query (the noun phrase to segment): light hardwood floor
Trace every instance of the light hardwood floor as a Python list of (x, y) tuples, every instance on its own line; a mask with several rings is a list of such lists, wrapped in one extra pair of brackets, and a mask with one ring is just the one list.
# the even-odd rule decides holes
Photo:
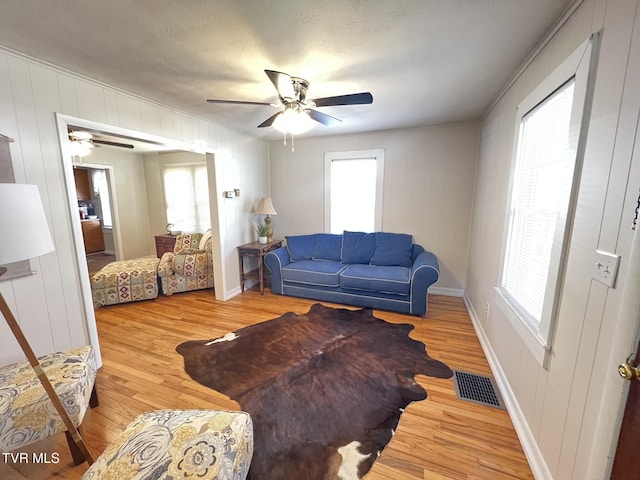
[[(214, 338), (242, 327), (276, 317), (287, 311), (305, 313), (314, 301), (273, 295), (267, 290), (263, 296), (253, 288), (227, 302), (216, 302), (211, 290), (178, 294), (149, 301), (99, 308), (96, 313), (103, 360), (97, 379), (100, 405), (86, 414), (83, 424), (83, 436), (90, 451), (97, 456), (138, 413), (155, 409), (239, 409), (236, 402), (191, 380), (183, 370), (182, 357), (175, 352), (175, 346), (185, 340)], [(532, 479), (532, 475), (507, 412), (457, 399), (452, 379), (435, 379), (420, 375), (416, 378), (428, 392), (427, 400), (410, 404), (403, 415), (395, 435), (365, 480)], [(391, 322), (415, 324), (412, 337), (425, 343), (431, 356), (444, 362), (454, 369), (487, 375), (491, 373), (461, 298), (429, 295), (429, 315), (420, 318), (376, 310), (376, 316)], [(20, 450), (29, 453), (59, 454), (60, 462), (43, 465), (31, 463), (12, 464), (0, 457), (0, 479), (80, 479), (88, 465), (73, 466), (63, 433), (58, 435)]]

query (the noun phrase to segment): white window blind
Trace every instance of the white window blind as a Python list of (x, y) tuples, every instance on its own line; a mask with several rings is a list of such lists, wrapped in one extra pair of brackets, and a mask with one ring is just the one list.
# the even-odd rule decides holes
[(557, 321), (562, 321), (559, 315), (560, 300), (563, 294), (563, 280), (567, 269), (572, 229), (580, 184), (598, 50), (594, 45), (599, 42), (599, 34), (593, 34), (565, 59), (518, 104), (509, 202), (506, 209), (502, 274), (496, 289), (496, 304), (535, 359), (545, 370), (549, 366)]
[(111, 228), (113, 224), (112, 221), (112, 217), (108, 184), (106, 173), (104, 169), (93, 170), (92, 179), (93, 188), (100, 201), (100, 204), (103, 226), (107, 228)]
[(341, 234), (344, 230), (373, 232), (375, 228), (376, 182), (376, 173), (377, 167), (375, 159), (358, 159), (356, 160), (334, 160), (331, 165), (331, 225), (330, 232)]
[(206, 164), (191, 164), (165, 165), (163, 169), (165, 196), (167, 216), (167, 221), (174, 225), (174, 229), (189, 233), (197, 232), (202, 233), (211, 227), (210, 222), (209, 197), (207, 171)]
[(384, 165), (384, 150), (377, 149), (343, 152), (329, 152), (325, 154), (325, 231), (337, 234), (342, 234), (344, 230), (371, 232), (381, 229), (382, 192)]
[(520, 136), (513, 185), (502, 286), (506, 292), (526, 314), (526, 319), (536, 327), (540, 325), (554, 246), (560, 249), (562, 240), (562, 225), (558, 224), (565, 218), (567, 209), (575, 160), (575, 156), (570, 144), (570, 127), (575, 83), (572, 79), (523, 116), (520, 127)]

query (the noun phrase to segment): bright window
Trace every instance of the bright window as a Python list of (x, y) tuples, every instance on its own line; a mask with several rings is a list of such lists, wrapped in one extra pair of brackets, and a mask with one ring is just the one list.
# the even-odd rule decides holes
[(510, 198), (508, 203), (502, 271), (496, 297), (497, 304), (541, 365), (546, 369), (551, 351), (570, 235), (582, 166), (582, 155), (587, 129), (586, 106), (590, 98), (588, 94), (593, 64), (592, 54), (595, 50), (590, 39), (572, 54), (518, 106), (514, 161), (512, 169)]
[(103, 227), (108, 228), (112, 228), (112, 216), (110, 202), (109, 190), (106, 172), (104, 169), (96, 169), (92, 171), (92, 182), (94, 191), (100, 202), (100, 206), (102, 218)]
[(562, 227), (557, 221), (566, 215), (575, 158), (569, 144), (569, 133), (575, 81), (572, 79), (522, 118), (520, 129), (521, 133), (512, 190), (511, 206), (509, 216), (509, 228), (502, 281), (503, 290), (519, 305), (534, 328), (538, 328), (541, 322), (549, 269), (555, 237)]
[(325, 154), (325, 177), (326, 181), (325, 216), (325, 230), (331, 233), (341, 234), (344, 230), (372, 232), (381, 228), (383, 150), (371, 150), (373, 151), (335, 152)]
[(190, 164), (165, 165), (163, 169), (165, 196), (167, 216), (168, 223), (173, 224), (175, 230), (179, 230), (186, 233), (203, 232), (210, 228), (210, 214), (207, 170), (206, 163)]

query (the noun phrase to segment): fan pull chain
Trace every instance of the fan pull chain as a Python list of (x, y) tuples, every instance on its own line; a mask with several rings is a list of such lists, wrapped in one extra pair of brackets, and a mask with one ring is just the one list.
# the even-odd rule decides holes
[[(292, 132), (291, 135), (291, 152), (293, 152), (295, 151), (294, 146), (294, 136)], [(287, 134), (286, 130), (283, 134), (284, 139), (283, 143), (286, 147), (287, 143), (287, 139), (286, 141)]]

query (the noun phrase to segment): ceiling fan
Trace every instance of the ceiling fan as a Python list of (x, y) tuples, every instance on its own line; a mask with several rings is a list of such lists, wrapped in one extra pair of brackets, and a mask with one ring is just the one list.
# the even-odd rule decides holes
[(320, 107), (365, 104), (371, 104), (373, 100), (372, 93), (366, 92), (306, 100), (306, 96), (309, 82), (304, 79), (273, 70), (265, 70), (266, 74), (274, 85), (278, 93), (280, 105), (262, 102), (208, 99), (207, 102), (212, 103), (257, 105), (276, 106), (283, 106), (282, 110), (270, 117), (260, 124), (258, 128), (273, 126), (284, 133), (298, 134), (309, 129), (313, 124), (312, 120), (327, 126), (339, 124), (341, 120), (314, 109)]
[(101, 146), (103, 145), (129, 149), (133, 149), (134, 145), (105, 140), (96, 137), (96, 135), (87, 131), (81, 130), (68, 130), (69, 141), (74, 142), (83, 143), (91, 148), (94, 146)]

